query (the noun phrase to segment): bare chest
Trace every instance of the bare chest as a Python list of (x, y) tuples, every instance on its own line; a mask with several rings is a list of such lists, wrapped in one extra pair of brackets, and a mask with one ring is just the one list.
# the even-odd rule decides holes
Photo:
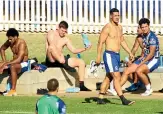
[(13, 53), (14, 54), (16, 54), (17, 56), (19, 49), (18, 51), (18, 46), (16, 45), (12, 46), (10, 46), (11, 50)]
[(58, 39), (54, 41), (54, 45), (55, 44), (57, 48), (61, 49), (62, 48), (66, 45), (66, 43), (65, 39), (61, 39), (63, 38), (59, 39)]
[(117, 26), (113, 26), (115, 27), (111, 27), (111, 29), (109, 33), (110, 40), (111, 39), (117, 39), (118, 40), (119, 38), (119, 41), (122, 34), (121, 29)]

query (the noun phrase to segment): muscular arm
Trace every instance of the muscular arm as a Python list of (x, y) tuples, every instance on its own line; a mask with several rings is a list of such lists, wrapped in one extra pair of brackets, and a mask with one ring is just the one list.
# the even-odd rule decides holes
[(1, 57), (3, 62), (6, 62), (5, 50), (9, 47), (9, 42), (7, 41), (1, 46), (0, 51)]
[(135, 42), (133, 46), (131, 51), (134, 56), (137, 50), (138, 50), (139, 44), (138, 39), (136, 37)]
[(57, 45), (53, 44), (55, 39), (54, 40), (55, 36), (55, 35), (53, 31), (50, 31), (47, 36), (47, 42), (49, 45), (48, 46), (53, 48), (49, 48), (52, 50), (50, 50), (52, 54), (52, 55), (55, 59), (61, 63), (63, 63), (64, 57), (64, 56), (59, 50), (56, 46)]
[(80, 53), (86, 50), (86, 48), (81, 48), (77, 49), (72, 45), (71, 41), (67, 38), (67, 44), (66, 42), (67, 47), (71, 52), (75, 54)]
[(102, 50), (103, 45), (105, 42), (109, 34), (109, 29), (107, 24), (102, 30), (98, 41), (97, 48), (97, 57), (96, 62), (99, 63), (100, 63)]

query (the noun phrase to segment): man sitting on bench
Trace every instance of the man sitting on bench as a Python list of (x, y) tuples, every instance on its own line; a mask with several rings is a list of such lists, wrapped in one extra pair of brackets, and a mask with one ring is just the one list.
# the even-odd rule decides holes
[[(10, 73), (12, 86), (10, 91), (6, 94), (4, 95), (8, 96), (12, 96), (16, 95), (16, 86), (17, 78), (19, 73), (27, 71), (28, 68), (27, 67), (23, 67), (22, 68), (21, 63), (29, 61), (28, 60), (28, 51), (26, 43), (24, 40), (19, 38), (19, 34), (17, 30), (15, 28), (11, 28), (7, 31), (6, 35), (8, 38), (6, 42), (2, 45), (0, 49), (0, 53), (2, 58), (2, 62), (0, 62), (0, 74), (2, 74), (5, 69), (8, 69)], [(6, 49), (8, 49), (10, 47), (13, 54), (13, 59), (11, 61), (7, 61), (6, 58), (5, 53)]]
[(86, 66), (84, 61), (83, 60), (78, 58), (64, 57), (62, 50), (64, 46), (68, 46), (67, 47), (72, 53), (77, 54), (85, 51), (89, 49), (90, 49), (91, 46), (89, 46), (86, 48), (82, 48), (78, 49), (74, 48), (71, 42), (65, 35), (67, 32), (68, 27), (68, 23), (64, 21), (61, 21), (59, 24), (59, 25), (58, 29), (54, 30), (50, 30), (47, 35), (46, 40), (46, 65), (51, 67), (55, 67), (57, 66), (65, 68), (67, 70), (69, 70), (73, 68), (78, 67), (79, 81), (80, 87), (80, 91), (90, 91), (87, 87), (86, 88), (84, 84), (85, 70), (85, 66)]

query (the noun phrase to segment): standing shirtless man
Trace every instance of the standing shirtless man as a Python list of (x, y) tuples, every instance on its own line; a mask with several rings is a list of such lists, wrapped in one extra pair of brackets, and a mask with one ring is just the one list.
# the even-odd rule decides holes
[[(11, 28), (7, 31), (6, 35), (8, 38), (8, 39), (0, 48), (0, 53), (2, 58), (2, 62), (0, 62), (0, 74), (2, 74), (4, 69), (10, 69), (11, 82), (12, 86), (11, 90), (6, 94), (4, 95), (8, 96), (12, 96), (16, 95), (16, 89), (17, 75), (20, 73), (27, 71), (28, 68), (27, 67), (23, 67), (22, 69), (21, 63), (23, 62), (27, 62), (28, 60), (28, 51), (26, 43), (24, 40), (19, 38), (19, 34), (17, 30), (15, 28)], [(7, 61), (6, 58), (5, 54), (5, 50), (7, 49), (10, 48), (13, 54), (13, 59), (11, 61)]]
[(72, 58), (64, 57), (62, 50), (64, 46), (68, 46), (67, 47), (71, 52), (75, 54), (83, 52), (89, 49), (90, 49), (91, 46), (86, 47), (88, 48), (83, 48), (77, 49), (73, 46), (70, 40), (66, 37), (65, 36), (67, 32), (68, 27), (68, 23), (64, 21), (62, 21), (59, 23), (59, 27), (55, 31), (51, 30), (48, 33), (46, 39), (46, 65), (49, 66), (55, 67), (57, 66), (64, 67), (66, 69), (71, 69), (77, 67), (78, 67), (79, 81), (80, 91), (92, 91), (85, 87), (84, 83), (85, 71), (85, 62), (81, 59), (76, 58)]
[(120, 61), (120, 54), (119, 56), (120, 46), (121, 46), (127, 51), (130, 57), (130, 59), (133, 59), (134, 57), (127, 45), (124, 39), (122, 31), (122, 26), (118, 24), (119, 22), (119, 10), (115, 8), (114, 8), (110, 10), (110, 23), (106, 24), (102, 30), (102, 31), (99, 38), (97, 50), (97, 54), (96, 63), (99, 64), (101, 60), (101, 56), (103, 44), (105, 43), (105, 51), (103, 55), (103, 58), (106, 70), (106, 76), (102, 84), (100, 89), (99, 98), (97, 102), (99, 104), (103, 104), (107, 103), (103, 100), (104, 95), (105, 95), (109, 85), (110, 82), (113, 78), (114, 84), (114, 86), (117, 93), (121, 100), (123, 105), (130, 105), (134, 103), (134, 101), (127, 100), (123, 95), (121, 87), (120, 82), (121, 75), (119, 71)]

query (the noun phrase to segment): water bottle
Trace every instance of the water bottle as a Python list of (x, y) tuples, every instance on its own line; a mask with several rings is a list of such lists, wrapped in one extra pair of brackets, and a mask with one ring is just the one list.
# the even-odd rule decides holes
[(78, 58), (81, 58), (81, 54), (79, 52), (77, 55)]
[(129, 62), (129, 58), (127, 57), (125, 57), (125, 62)]
[(160, 67), (163, 67), (163, 55), (160, 55)]
[(87, 35), (83, 33), (82, 34), (81, 33), (84, 45), (86, 48), (92, 44), (90, 42)]
[(32, 70), (31, 69), (31, 62), (32, 61), (28, 60), (28, 71)]
[(75, 93), (80, 92), (80, 88), (76, 87), (70, 87), (72, 88), (67, 88), (66, 91), (68, 93)]
[(9, 82), (7, 82), (6, 89), (8, 93), (11, 89), (11, 83)]

